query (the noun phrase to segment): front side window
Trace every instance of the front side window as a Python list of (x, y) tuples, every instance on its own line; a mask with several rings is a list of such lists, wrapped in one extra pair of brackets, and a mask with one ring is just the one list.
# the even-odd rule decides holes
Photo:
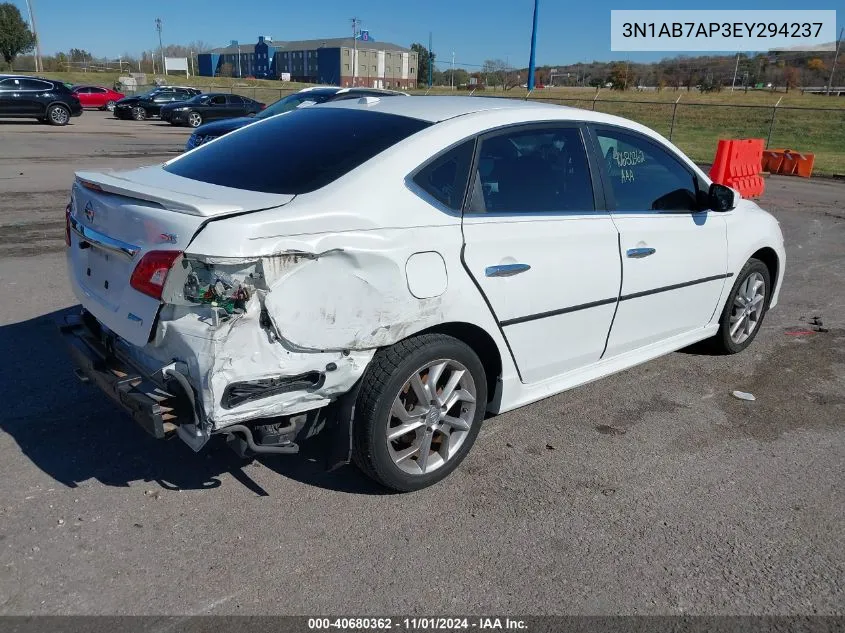
[(214, 106), (225, 105), (226, 103), (226, 96), (222, 95), (215, 95), (209, 99), (209, 104)]
[(430, 195), (446, 206), (459, 212), (462, 205), (473, 157), (475, 142), (473, 138), (451, 149), (419, 170), (413, 178), (414, 182)]
[(595, 209), (592, 185), (586, 152), (579, 129), (574, 127), (532, 128), (497, 134), (486, 138), (481, 142), (477, 167), (468, 211), (472, 213), (486, 213), (589, 212)]
[(640, 136), (613, 129), (598, 129), (597, 135), (610, 185), (615, 199), (615, 209), (619, 211), (698, 211), (696, 180), (692, 173), (673, 155), (666, 149), (662, 148)]
[(223, 136), (213, 143), (207, 144), (165, 165), (165, 170), (178, 176), (225, 187), (275, 194), (302, 194), (314, 191), (334, 181), (393, 145), (429, 126), (428, 122), (406, 117), (356, 109), (326, 109), (306, 107), (241, 129), (236, 133)]

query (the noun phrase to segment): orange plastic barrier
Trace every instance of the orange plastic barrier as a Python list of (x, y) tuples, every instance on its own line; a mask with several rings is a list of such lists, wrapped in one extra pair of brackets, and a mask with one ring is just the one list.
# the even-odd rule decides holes
[(799, 152), (788, 149), (765, 150), (763, 157), (762, 167), (764, 171), (774, 174), (796, 175), (801, 177), (810, 178), (813, 170), (815, 157), (813, 153)]
[(765, 184), (760, 174), (763, 156), (764, 139), (742, 139), (740, 140), (719, 140), (716, 155), (709, 175), (712, 181), (738, 190), (742, 196), (748, 198), (762, 195)]

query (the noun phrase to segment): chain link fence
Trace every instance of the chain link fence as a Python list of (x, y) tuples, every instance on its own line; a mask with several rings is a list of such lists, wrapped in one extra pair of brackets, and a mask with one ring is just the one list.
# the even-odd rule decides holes
[[(778, 104), (766, 105), (685, 102), (681, 99), (671, 101), (603, 99), (598, 94), (581, 98), (531, 95), (530, 100), (581, 108), (619, 116), (636, 121), (655, 130), (671, 140), (696, 161), (706, 163), (714, 157), (718, 138), (764, 138), (767, 148), (777, 148), (816, 153), (815, 169), (818, 173), (845, 174), (845, 108), (782, 106)], [(219, 92), (236, 94), (269, 104), (297, 91), (298, 87), (236, 86), (201, 86), (202, 92)], [(485, 91), (473, 93), (478, 96), (524, 99), (524, 94), (506, 94)], [(155, 85), (136, 86), (135, 94), (154, 89)], [(465, 96), (473, 95), (471, 90), (454, 90), (451, 94)]]
[(704, 103), (685, 103), (680, 99), (673, 102), (661, 102), (642, 100), (603, 100), (597, 96), (591, 99), (538, 97), (531, 100), (588, 109), (631, 119), (656, 130), (677, 145), (694, 160), (708, 163), (714, 156), (718, 138), (763, 138), (767, 147), (816, 153), (816, 170), (822, 173), (845, 174), (845, 108), (782, 106), (778, 102), (772, 105)]

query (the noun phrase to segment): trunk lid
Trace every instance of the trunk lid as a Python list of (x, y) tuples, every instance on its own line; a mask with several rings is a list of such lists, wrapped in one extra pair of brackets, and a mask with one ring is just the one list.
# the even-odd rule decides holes
[(147, 342), (161, 304), (160, 300), (133, 289), (130, 284), (133, 270), (149, 251), (184, 251), (197, 233), (207, 221), (221, 217), (282, 206), (294, 199), (293, 195), (267, 194), (211, 185), (171, 174), (156, 166), (124, 172), (78, 172), (72, 190), (69, 218), (71, 242), (67, 253), (69, 273), (74, 292), (85, 308), (110, 330), (134, 345), (144, 346)]

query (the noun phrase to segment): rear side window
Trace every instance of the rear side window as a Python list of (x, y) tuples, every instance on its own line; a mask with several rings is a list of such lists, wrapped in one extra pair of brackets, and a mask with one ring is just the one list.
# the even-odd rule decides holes
[(475, 139), (470, 139), (451, 149), (422, 168), (413, 178), (414, 182), (430, 195), (446, 206), (459, 212), (462, 205), (474, 152)]
[(27, 90), (48, 91), (54, 88), (53, 84), (38, 80), (34, 79), (20, 79), (20, 89)]
[(314, 191), (336, 180), (386, 149), (431, 124), (417, 119), (362, 110), (326, 108), (304, 108), (248, 126), (201, 147), (165, 166), (165, 170), (176, 175), (211, 184), (266, 193), (287, 194), (300, 194)]

